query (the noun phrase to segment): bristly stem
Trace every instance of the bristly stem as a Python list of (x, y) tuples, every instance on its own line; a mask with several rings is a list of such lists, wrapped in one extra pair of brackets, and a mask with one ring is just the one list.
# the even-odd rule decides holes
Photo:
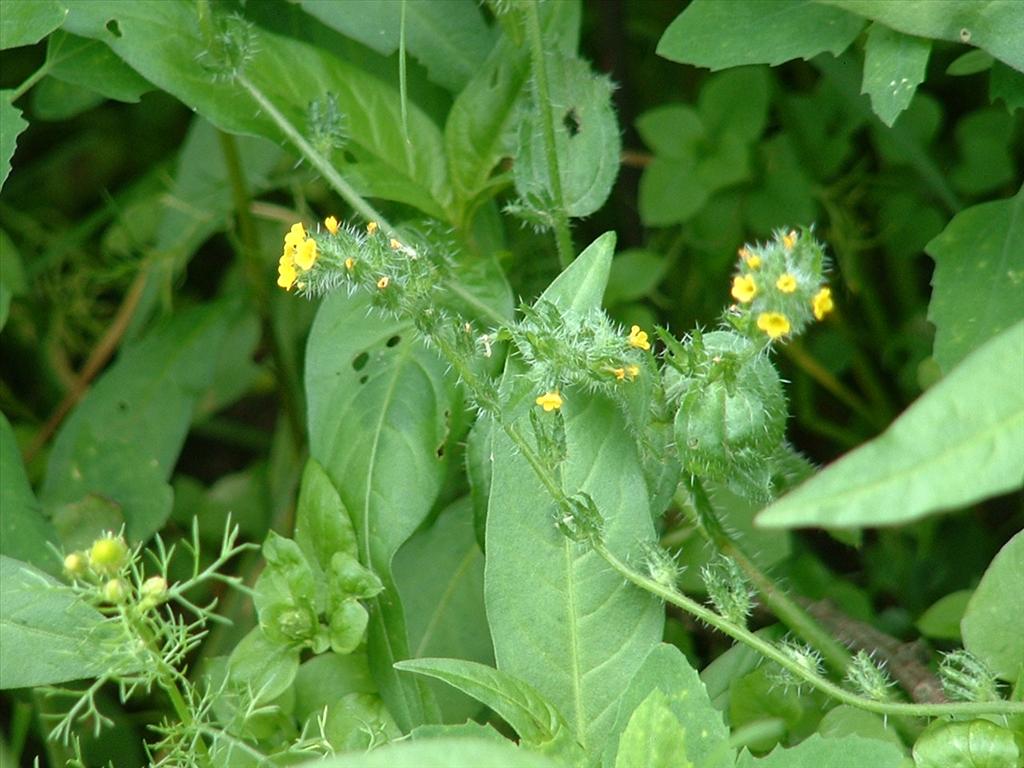
[(533, 75), (536, 86), (536, 108), (540, 113), (546, 160), (551, 189), (555, 236), (560, 264), (564, 268), (570, 264), (575, 256), (562, 187), (550, 95), (538, 6), (538, 0), (532, 0), (526, 7), (526, 25), (530, 40)]

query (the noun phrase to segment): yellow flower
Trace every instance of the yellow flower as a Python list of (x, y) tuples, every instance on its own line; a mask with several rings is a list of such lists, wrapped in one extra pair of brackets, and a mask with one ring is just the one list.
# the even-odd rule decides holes
[(378, 223), (375, 221), (370, 221), (367, 225), (366, 230), (368, 235), (374, 235), (378, 231), (379, 227)]
[(791, 274), (785, 273), (779, 277), (776, 283), (776, 286), (781, 292), (789, 294), (794, 292), (797, 287), (797, 283), (796, 278)]
[(127, 563), (128, 555), (127, 545), (121, 537), (105, 536), (94, 541), (89, 552), (89, 564), (96, 571), (104, 574), (111, 575), (117, 572)]
[(633, 347), (645, 350), (649, 350), (651, 346), (648, 339), (648, 334), (644, 331), (642, 331), (638, 325), (633, 325), (630, 330), (628, 340), (629, 345)]
[(316, 242), (312, 239), (307, 239), (298, 247), (294, 259), (296, 265), (303, 270), (308, 270), (312, 268), (317, 258), (317, 253)]
[(745, 247), (744, 247), (739, 250), (739, 255), (743, 262), (751, 269), (755, 269), (759, 268), (762, 262), (760, 257)]
[(297, 274), (293, 260), (290, 255), (286, 252), (279, 261), (277, 285), (287, 290), (293, 286), (297, 278)]
[(333, 216), (328, 216), (324, 222), (325, 226), (329, 233), (333, 235), (338, 233), (339, 228), (339, 223), (337, 219)]
[(542, 406), (545, 412), (560, 409), (563, 403), (563, 400), (558, 391), (554, 390), (537, 397), (535, 402), (538, 406)]
[(790, 231), (783, 236), (783, 245), (786, 250), (790, 250), (795, 245), (797, 238), (797, 233), (794, 231)]
[(829, 313), (833, 310), (834, 306), (830, 288), (824, 286), (812, 299), (812, 307), (813, 313), (816, 319), (821, 320)]
[(759, 315), (757, 323), (758, 328), (765, 332), (772, 340), (777, 339), (789, 333), (791, 326), (787, 317), (783, 314), (775, 312), (766, 312)]
[(392, 238), (389, 242), (391, 249), (396, 251), (402, 249), (402, 244), (399, 240)]
[(734, 279), (731, 291), (731, 295), (740, 302), (747, 303), (751, 301), (757, 294), (757, 286), (752, 276), (748, 275), (737, 275)]
[(295, 223), (291, 228), (289, 232), (285, 237), (285, 249), (294, 248), (298, 248), (306, 239), (306, 234), (302, 223)]
[(382, 276), (377, 283), (377, 287), (382, 290), (387, 288), (390, 282), (390, 278), (387, 276)]
[(347, 257), (344, 263), (345, 268), (349, 271), (353, 271), (355, 264), (355, 260), (351, 257)]
[(611, 371), (617, 380), (624, 380), (626, 373), (625, 369), (620, 367), (621, 368), (615, 368), (611, 370)]
[(637, 365), (630, 365), (626, 367), (625, 375), (627, 379), (631, 381), (635, 379), (639, 374), (640, 370)]

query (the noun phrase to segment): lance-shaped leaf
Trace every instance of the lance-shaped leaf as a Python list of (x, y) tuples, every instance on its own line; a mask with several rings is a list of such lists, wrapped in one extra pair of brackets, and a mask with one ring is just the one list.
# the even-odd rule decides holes
[(54, 574), (60, 570), (60, 563), (50, 546), (57, 544), (57, 535), (50, 522), (43, 515), (42, 510), (33, 493), (24, 468), (14, 433), (5, 416), (0, 412), (0, 518), (0, 553), (15, 559), (25, 561)]

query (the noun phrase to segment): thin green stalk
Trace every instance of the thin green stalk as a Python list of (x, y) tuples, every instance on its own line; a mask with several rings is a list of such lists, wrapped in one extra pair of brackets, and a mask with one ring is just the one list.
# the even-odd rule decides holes
[(51, 68), (51, 62), (48, 61), (44, 63), (15, 89), (8, 100), (11, 104), (22, 96), (44, 77), (46, 76)]
[(575, 257), (560, 175), (552, 110), (538, 6), (538, 0), (532, 0), (526, 6), (526, 24), (530, 42), (533, 73), (536, 83), (536, 108), (540, 111), (546, 161), (551, 187), (555, 235), (560, 264), (565, 269)]
[(630, 582), (689, 613), (712, 627), (750, 647), (763, 656), (770, 659), (812, 687), (842, 703), (879, 714), (890, 716), (924, 717), (977, 716), (986, 714), (1007, 715), (1024, 715), (1024, 702), (1007, 701), (924, 704), (879, 701), (855, 694), (819, 675), (813, 673), (770, 642), (743, 627), (734, 624), (703, 605), (631, 569), (607, 549), (603, 543), (596, 542), (593, 548), (609, 565)]
[[(841, 674), (845, 672), (851, 660), (851, 656), (846, 648), (821, 627), (807, 612), (775, 584), (773, 580), (757, 567), (724, 528), (718, 518), (702, 484), (698, 478), (690, 476), (686, 482), (692, 507), (696, 514), (698, 528), (721, 553), (735, 560), (756, 588), (767, 606), (784, 624), (821, 653), (825, 661), (832, 669)], [(677, 496), (677, 503), (685, 507), (685, 500)]]
[(401, 0), (399, 55), (399, 82), (401, 119), (403, 136), (408, 144), (409, 141), (408, 130), (407, 105), (406, 37), (406, 22), (407, 0)]

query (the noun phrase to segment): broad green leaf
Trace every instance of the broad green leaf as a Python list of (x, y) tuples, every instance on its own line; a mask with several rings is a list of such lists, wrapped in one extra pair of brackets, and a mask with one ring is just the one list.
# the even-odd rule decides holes
[[(402, 547), (393, 562), (394, 575), (405, 611), (412, 657), (454, 658), (493, 665), (493, 650), (485, 613), (483, 597), (484, 558), (474, 535), (471, 499), (464, 497), (443, 511), (432, 526), (419, 532)], [(445, 722), (462, 722), (479, 712), (479, 706), (446, 686), (432, 684)]]
[(974, 590), (959, 590), (944, 596), (931, 605), (918, 619), (915, 624), (919, 631), (925, 636), (933, 639), (961, 641), (961, 621)]
[(961, 55), (946, 67), (946, 74), (953, 76), (967, 76), (990, 70), (994, 62), (994, 58), (983, 50), (975, 49)]
[(311, 458), (307, 462), (303, 475), (297, 507), (294, 535), (295, 540), (309, 562), (317, 565), (324, 574), (330, 570), (332, 557), (340, 551), (354, 557), (358, 555), (356, 538), (350, 516), (337, 491), (323, 468), (316, 460)]
[(937, 264), (932, 280), (934, 289), (927, 317), (937, 327), (934, 356), (944, 372), (949, 372), (968, 354), (1024, 317), (1024, 302), (1020, 299), (1024, 286), (1024, 185), (1013, 198), (984, 203), (959, 212), (939, 235), (925, 246)]
[(757, 157), (761, 172), (762, 184), (748, 195), (745, 208), (746, 218), (752, 230), (765, 237), (769, 237), (774, 230), (781, 227), (808, 226), (812, 225), (818, 209), (815, 202), (814, 182), (807, 170), (805, 158), (800, 155), (794, 144), (792, 135), (787, 132), (781, 132), (757, 146)]
[[(116, 663), (125, 663), (123, 655), (117, 652), (118, 632), (109, 633), (100, 627), (104, 617), (86, 604), (67, 587), (30, 565), (0, 554), (0, 648), (0, 689), (20, 688), (52, 684), (102, 675)], [(122, 671), (129, 673), (137, 668), (127, 663)]]
[(372, 601), (368, 645), (370, 665), (387, 706), (404, 731), (430, 719), (421, 702), (427, 691), (414, 679), (399, 677), (392, 663), (410, 656), (401, 600), (392, 577), (392, 558), (428, 515), (444, 479), (447, 463), (450, 414), (459, 404), (454, 387), (437, 355), (417, 342), (412, 325), (370, 313), (367, 300), (336, 294), (322, 303), (311, 331), (306, 360), (306, 382), (311, 455), (325, 468), (353, 520), (361, 563), (376, 573), (386, 590)]
[(291, 687), (299, 667), (300, 648), (271, 642), (260, 627), (256, 627), (247, 634), (234, 648), (228, 660), (229, 679), (236, 685), (249, 687), (253, 694), (254, 702), (265, 703), (275, 699)]
[(825, 738), (838, 738), (853, 735), (890, 743), (902, 750), (905, 749), (902, 739), (893, 724), (880, 715), (847, 705), (839, 705), (828, 711), (821, 720), (818, 727), (818, 733)]
[(365, 651), (357, 651), (351, 654), (343, 655), (328, 653), (314, 656), (301, 664), (295, 677), (294, 688), (295, 695), (294, 714), (300, 722), (323, 711), (324, 707), (351, 693), (377, 693), (377, 688), (371, 676)]
[(471, 0), (325, 0), (299, 0), (303, 9), (328, 26), (384, 55), (390, 55), (399, 49), (402, 11), (405, 5), (405, 45), (407, 52), (425, 66), (432, 81), (454, 92), (460, 91), (480, 69), (494, 42), (494, 36), (485, 22), (479, 6)]
[(992, 67), (989, 80), (989, 97), (991, 102), (1002, 100), (1007, 110), (1011, 113), (1024, 109), (1024, 73), (1010, 67), (1000, 62), (995, 62)]
[(918, 768), (1018, 768), (1024, 755), (1011, 730), (986, 720), (973, 720), (965, 722), (948, 722), (936, 721), (916, 742), (913, 749), (914, 765)]
[(57, 122), (70, 119), (97, 106), (105, 101), (105, 97), (95, 91), (50, 77), (46, 77), (32, 89), (30, 96), (30, 111), (35, 120)]
[(90, 493), (99, 494), (122, 506), (129, 539), (142, 542), (158, 530), (171, 510), (170, 488), (166, 486), (190, 425), (197, 398), (209, 386), (230, 316), (239, 310), (236, 304), (219, 303), (183, 311), (169, 318), (135, 344), (122, 351), (115, 364), (101, 376), (65, 422), (54, 441), (40, 495), (44, 505), (55, 506), (79, 500)]
[(344, 752), (365, 753), (374, 746), (398, 739), (402, 734), (394, 720), (379, 696), (371, 694), (351, 693), (331, 703), (328, 708), (323, 729), (328, 741), (337, 753)]
[(838, 9), (820, 6), (809, 0), (735, 0), (725, 3), (714, 0), (694, 0), (668, 27), (658, 43), (657, 54), (677, 62), (716, 69), (759, 63), (776, 65), (795, 58), (809, 59), (825, 51), (837, 56), (850, 45), (864, 26), (864, 21), (857, 16)]
[(694, 763), (682, 756), (686, 753), (686, 732), (670, 706), (666, 694), (656, 687), (649, 695), (633, 712), (620, 738), (614, 768), (693, 768)]
[(13, 297), (24, 293), (27, 286), (21, 256), (17, 248), (5, 230), (0, 229), (0, 254), (2, 254), (2, 269), (0, 269), (0, 331), (2, 331), (8, 318), (11, 302)]
[(563, 716), (534, 688), (513, 676), (479, 663), (457, 659), (425, 658), (396, 663), (398, 669), (432, 677), (459, 689), (487, 706), (504, 719), (516, 732), (524, 743), (536, 746), (552, 741), (567, 728)]
[(112, 52), (109, 47), (99, 40), (80, 37), (61, 30), (51, 35), (47, 42), (47, 67), (50, 76), (66, 83), (89, 89), (109, 98), (125, 102), (138, 102), (141, 96), (153, 88), (145, 79)]
[(903, 34), (875, 22), (869, 29), (865, 50), (864, 76), (861, 92), (870, 95), (872, 107), (886, 125), (891, 126), (899, 114), (909, 105), (918, 85), (924, 81), (926, 67), (931, 48), (931, 40)]
[(736, 764), (737, 768), (825, 768), (863, 768), (867, 766), (874, 768), (901, 768), (904, 764), (904, 752), (892, 743), (855, 736), (846, 736), (838, 738), (827, 738), (814, 734), (796, 746), (788, 749), (779, 747), (763, 758), (754, 758), (747, 752), (743, 752)]
[(482, 739), (499, 743), (507, 743), (508, 740), (489, 724), (481, 724), (471, 720), (458, 724), (425, 725), (415, 728), (409, 735), (411, 740), (427, 740), (447, 738), (465, 738)]
[(609, 768), (617, 766), (616, 749), (621, 756), (620, 741), (635, 713), (654, 692), (663, 693), (665, 703), (686, 735), (685, 750), (679, 754), (700, 768), (725, 768), (732, 765), (734, 753), (728, 746), (729, 731), (723, 722), (721, 713), (713, 707), (703, 683), (677, 647), (660, 643), (652, 649), (630, 682), (622, 695), (610, 737), (604, 749), (603, 765)]
[(14, 91), (0, 91), (0, 190), (11, 172), (11, 161), (15, 153), (18, 136), (28, 127), (28, 123), (22, 117), (22, 112), (12, 104), (10, 98)]
[(1018, 70), (1024, 71), (1024, 6), (1017, 2), (1004, 0), (900, 0), (817, 0), (817, 2), (873, 20), (905, 34), (966, 43), (986, 51)]
[(1003, 107), (992, 107), (979, 110), (963, 117), (957, 121), (955, 132), (961, 161), (950, 173), (951, 180), (959, 192), (975, 197), (997, 193), (1014, 181), (1016, 170), (1012, 154), (1013, 132), (1013, 118)]
[(961, 623), (964, 647), (979, 657), (1002, 678), (1011, 682), (1018, 680), (1024, 661), (1024, 589), (1024, 532), (1019, 532), (1003, 547), (990, 564), (969, 601)]
[(1020, 386), (1024, 345), (1024, 321), (1020, 321), (972, 353), (948, 375), (911, 405), (882, 435), (849, 453), (757, 515), (756, 523), (768, 527), (816, 526), (841, 528), (904, 523), (937, 511), (950, 510), (1019, 487), (1024, 479), (1024, 389)]
[(305, 764), (311, 768), (426, 768), (466, 768), (470, 766), (491, 766), (503, 768), (564, 768), (564, 764), (541, 755), (518, 749), (510, 742), (498, 744), (489, 739), (485, 740), (469, 738), (450, 737), (445, 738), (409, 741), (384, 747), (360, 754), (343, 755)]
[(14, 433), (6, 417), (0, 412), (0, 517), (0, 553), (14, 559), (24, 561), (55, 575), (59, 573), (61, 566), (55, 554), (48, 545), (57, 545), (57, 535), (51, 523), (45, 518), (28, 481)]
[[(716, 709), (723, 711), (729, 709), (731, 682), (749, 673), (758, 667), (763, 662), (763, 657), (748, 646), (741, 644), (735, 644), (707, 665), (700, 673), (700, 679), (707, 689), (707, 694)], [(785, 636), (785, 629), (782, 625), (774, 624), (759, 630), (755, 633), (763, 639), (770, 642), (777, 642)]]
[(633, 301), (643, 298), (654, 290), (665, 276), (670, 266), (669, 262), (664, 255), (642, 248), (637, 248), (620, 252), (612, 262), (609, 280), (604, 299), (604, 304), (609, 305)]
[[(607, 199), (618, 173), (621, 144), (618, 122), (611, 103), (612, 85), (608, 77), (595, 74), (588, 63), (580, 58), (553, 54), (546, 57), (559, 173), (563, 200), (568, 216), (583, 217), (595, 212)], [(516, 191), (526, 202), (552, 200), (551, 182), (548, 172), (543, 114), (537, 106), (538, 94), (533, 92), (531, 108), (525, 114), (519, 125), (518, 147), (515, 159), (514, 171)]]
[(0, 15), (0, 50), (35, 44), (61, 25), (67, 15), (68, 2), (57, 0), (4, 0), (3, 11)]
[[(403, 134), (400, 103), (397, 91), (327, 52), (297, 40), (280, 37), (231, 17), (223, 20), (246, 52), (245, 77), (302, 133), (307, 133), (307, 112), (310, 102), (332, 93), (345, 117), (350, 139), (345, 148), (356, 160), (344, 169), (365, 195), (378, 195), (413, 205), (429, 215), (443, 217), (450, 193), (441, 133), (428, 117), (412, 103), (408, 105), (408, 137)], [(72, 5), (64, 28), (75, 34), (101, 40), (148, 81), (176, 97), (226, 132), (261, 136), (279, 143), (286, 137), (245, 88), (218, 73), (215, 57), (205, 46), (195, 5), (181, 0), (141, 3), (100, 0)]]
[(804, 695), (794, 687), (781, 685), (773, 671), (765, 664), (749, 673), (730, 682), (728, 718), (732, 729), (756, 729), (757, 725), (766, 721), (774, 722), (777, 727), (758, 733), (754, 730), (745, 742), (760, 753), (773, 748), (782, 741), (797, 741), (817, 729), (825, 706), (820, 696)]

